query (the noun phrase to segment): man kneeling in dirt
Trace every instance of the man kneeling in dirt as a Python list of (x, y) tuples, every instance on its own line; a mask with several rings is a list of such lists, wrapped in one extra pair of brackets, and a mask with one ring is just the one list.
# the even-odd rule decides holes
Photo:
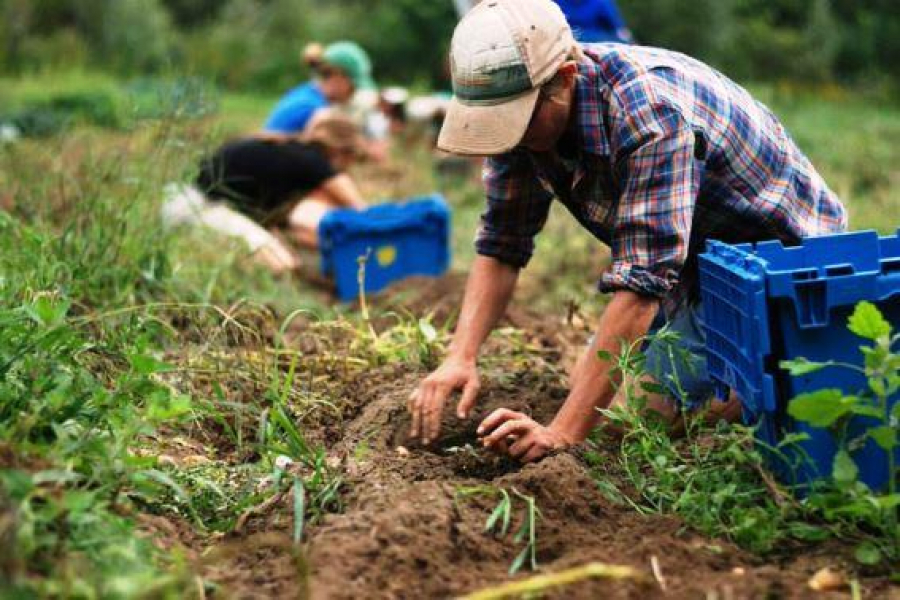
[[(455, 96), (437, 142), (441, 149), (461, 155), (488, 155), (484, 175), (487, 204), (476, 239), (477, 256), (469, 277), (457, 328), (446, 359), (411, 395), (412, 435), (428, 443), (438, 438), (443, 406), (453, 391), (462, 390), (456, 413), (465, 419), (472, 410), (480, 385), (476, 362), (479, 347), (503, 315), (516, 284), (518, 272), (531, 258), (534, 237), (545, 223), (552, 199), (556, 196), (583, 226), (611, 249), (612, 263), (599, 282), (599, 290), (613, 293), (591, 343), (572, 370), (570, 394), (550, 425), (541, 425), (525, 415), (504, 409), (495, 410), (477, 427), (485, 445), (526, 462), (538, 459), (550, 451), (583, 441), (601, 417), (598, 409), (624, 404), (624, 393), (616, 391), (619, 375), (597, 356), (600, 350), (617, 356), (621, 348), (647, 334), (659, 311), (691, 358), (687, 363), (676, 361), (653, 338), (646, 348), (648, 382), (662, 384), (669, 394), (650, 395), (646, 406), (670, 421), (711, 401), (713, 388), (706, 374), (703, 331), (697, 290), (696, 257), (710, 238), (733, 243), (773, 239), (792, 245), (804, 237), (841, 231), (846, 227), (845, 209), (771, 112), (736, 84), (708, 66), (679, 53), (646, 47), (576, 43), (561, 11), (549, 0), (484, 0), (458, 24), (451, 45), (451, 66)], [(712, 402), (708, 409), (736, 416), (734, 399), (729, 403)]]

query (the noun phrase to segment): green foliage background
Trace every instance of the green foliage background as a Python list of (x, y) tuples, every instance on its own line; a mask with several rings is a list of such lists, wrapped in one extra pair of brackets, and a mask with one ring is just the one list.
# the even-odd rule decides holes
[[(445, 53), (457, 17), (451, 0), (224, 0), (0, 0), (0, 73), (33, 72), (50, 68), (97, 67), (127, 75), (186, 69), (229, 88), (280, 91), (305, 75), (298, 59), (304, 43), (349, 38), (357, 40), (372, 53), (379, 81), (445, 88)], [(618, 0), (622, 10), (639, 43), (678, 49), (716, 65), (737, 79), (864, 83), (869, 87), (897, 86), (900, 74), (900, 11), (892, 0)]]

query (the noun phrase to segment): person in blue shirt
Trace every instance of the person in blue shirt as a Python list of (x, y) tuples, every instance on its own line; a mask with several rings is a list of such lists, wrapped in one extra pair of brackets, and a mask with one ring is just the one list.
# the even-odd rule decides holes
[(329, 45), (322, 51), (320, 56), (305, 56), (306, 61), (315, 69), (315, 79), (292, 89), (280, 99), (269, 116), (264, 126), (264, 130), (271, 133), (294, 134), (303, 131), (316, 112), (331, 105), (340, 105), (349, 103), (357, 90), (368, 89), (374, 87), (371, 75), (371, 62), (366, 52), (356, 43), (348, 41), (341, 41)]
[(579, 42), (586, 43), (613, 42), (633, 43), (632, 35), (620, 13), (614, 0), (553, 0), (559, 5)]
[[(577, 40), (583, 43), (616, 42), (623, 43), (633, 43), (633, 37), (620, 13), (614, 0), (554, 0), (560, 7), (567, 19)], [(460, 18), (481, 0), (453, 0)]]

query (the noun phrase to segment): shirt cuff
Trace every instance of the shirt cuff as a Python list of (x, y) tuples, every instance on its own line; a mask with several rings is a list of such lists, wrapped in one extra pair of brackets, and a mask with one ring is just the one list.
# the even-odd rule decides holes
[(626, 289), (642, 295), (664, 298), (674, 290), (678, 283), (679, 277), (676, 271), (669, 269), (663, 270), (661, 274), (653, 273), (645, 267), (634, 265), (614, 265), (607, 272), (603, 273), (597, 287), (600, 292), (610, 292), (622, 289)]
[(522, 240), (499, 237), (481, 237), (475, 240), (475, 250), (478, 255), (490, 257), (494, 258), (505, 264), (518, 268), (522, 268), (526, 266), (532, 255), (533, 251), (530, 243), (528, 248), (523, 248)]

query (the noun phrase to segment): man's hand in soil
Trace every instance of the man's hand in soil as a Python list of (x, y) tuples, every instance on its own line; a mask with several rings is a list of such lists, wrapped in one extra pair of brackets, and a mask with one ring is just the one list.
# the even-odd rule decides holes
[(420, 439), (426, 444), (437, 439), (440, 431), (441, 418), (445, 402), (454, 391), (461, 389), (462, 395), (457, 407), (457, 417), (466, 418), (474, 404), (480, 386), (480, 382), (475, 361), (471, 361), (449, 357), (438, 369), (428, 376), (410, 396), (408, 406), (412, 419), (411, 437)]
[(480, 385), (476, 364), (478, 349), (505, 311), (518, 277), (518, 269), (502, 263), (490, 257), (479, 256), (475, 259), (467, 284), (462, 308), (455, 333), (446, 358), (442, 365), (422, 382), (409, 398), (408, 407), (412, 417), (411, 437), (420, 438), (426, 444), (438, 439), (444, 403), (453, 392), (462, 389), (462, 396), (457, 408), (457, 417), (466, 419), (474, 404)]
[(541, 425), (523, 413), (503, 408), (494, 411), (478, 426), (477, 433), (485, 447), (510, 456), (526, 463), (536, 461), (552, 451), (570, 446), (573, 442), (563, 433), (553, 428)]

